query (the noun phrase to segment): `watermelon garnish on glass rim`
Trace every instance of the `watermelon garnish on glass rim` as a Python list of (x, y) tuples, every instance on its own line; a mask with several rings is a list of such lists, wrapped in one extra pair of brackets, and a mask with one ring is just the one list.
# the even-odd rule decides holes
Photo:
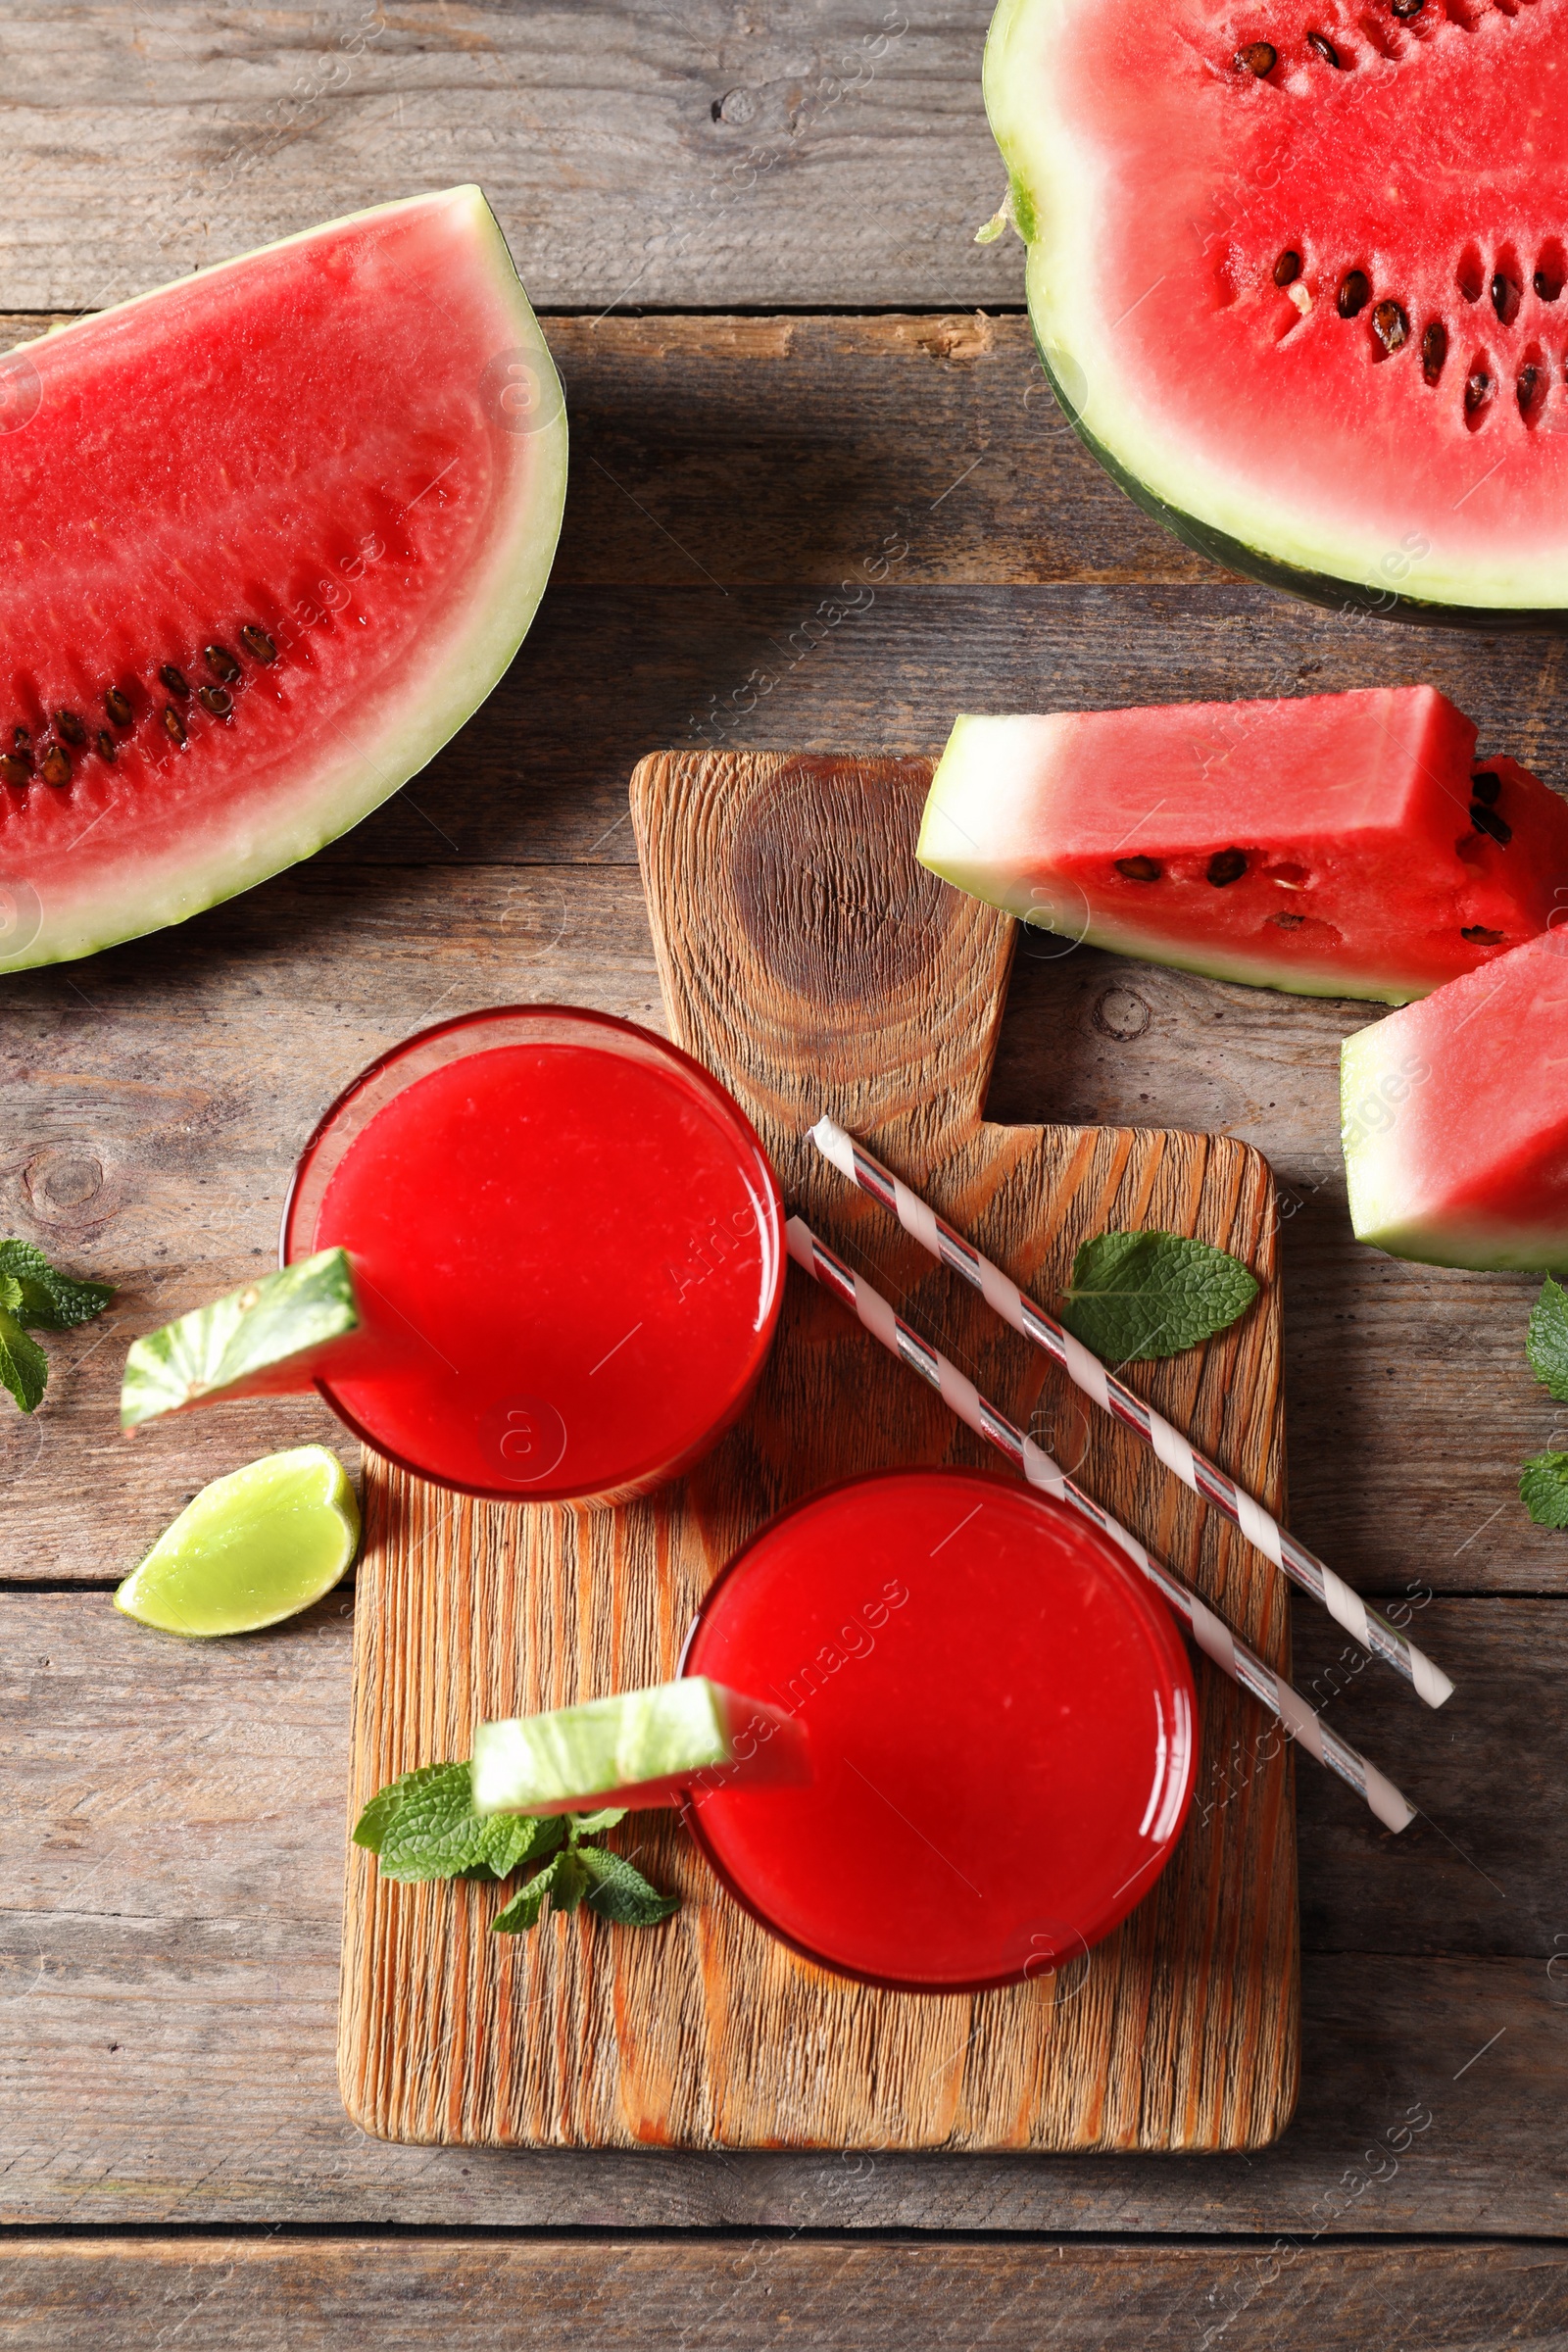
[(567, 434), (559, 378), (497, 224), (477, 187), (396, 202), (309, 231), (80, 321), (0, 358), (0, 503), (9, 543), (0, 600), (0, 971), (73, 957), (183, 918), (268, 877), (354, 825), (421, 767), (488, 694), (517, 652), (548, 576), (564, 502)]
[(1134, 498), (1192, 545), (1226, 564), (1323, 602), (1452, 622), (1554, 624), (1568, 600), (1568, 0), (1001, 0), (986, 48), (985, 103), (1010, 175), (1009, 213), (1028, 243), (1028, 305), (1045, 365), (1076, 430)]

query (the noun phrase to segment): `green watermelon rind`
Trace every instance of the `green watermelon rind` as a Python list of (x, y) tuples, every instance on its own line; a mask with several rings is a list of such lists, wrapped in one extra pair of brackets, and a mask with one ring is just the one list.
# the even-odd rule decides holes
[[(1342, 1139), (1352, 1231), (1359, 1242), (1404, 1260), (1468, 1271), (1553, 1271), (1568, 1267), (1568, 1228), (1516, 1228), (1504, 1235), (1495, 1224), (1467, 1225), (1422, 1216), (1399, 1173), (1390, 1141), (1397, 1134), (1399, 1104), (1411, 1092), (1410, 1055), (1405, 1034), (1397, 1020), (1374, 1023), (1347, 1037), (1341, 1048)], [(1367, 1117), (1370, 1105), (1379, 1106), (1375, 1123)]]
[[(242, 841), (210, 858), (159, 872), (137, 867), (133, 830), (126, 842), (126, 861), (93, 901), (76, 900), (53, 916), (44, 904), (38, 928), (23, 950), (0, 957), (0, 975), (74, 959), (182, 921), (267, 881), (353, 829), (423, 768), (480, 706), (511, 665), (532, 622), (552, 567), (564, 507), (568, 448), (564, 396), (544, 336), (489, 204), (478, 186), (465, 185), (442, 193), (469, 210), (473, 234), (494, 274), (517, 350), (525, 353), (553, 411), (532, 435), (538, 468), (519, 486), (513, 527), (491, 534), (493, 561), (485, 576), (467, 585), (473, 626), (461, 641), (444, 632), (435, 658), (412, 669), (399, 701), (400, 720), (382, 724), (366, 742), (341, 739), (337, 765), (322, 772), (306, 810), (293, 804), (271, 823), (245, 821)], [(202, 271), (205, 278), (240, 270), (258, 258), (432, 202), (420, 194), (321, 223)], [(188, 276), (51, 331), (17, 350), (57, 343), (189, 285)], [(0, 885), (31, 887), (24, 868), (0, 875)]]
[(477, 1814), (534, 1810), (700, 1774), (736, 1760), (733, 1724), (761, 1712), (754, 1701), (740, 1700), (706, 1677), (692, 1677), (534, 1716), (478, 1723), (472, 1745), (472, 1799)]
[(1144, 426), (1129, 406), (1113, 401), (1113, 370), (1105, 369), (1097, 393), (1085, 363), (1086, 325), (1079, 338), (1071, 315), (1074, 298), (1087, 305), (1094, 274), (1080, 265), (1093, 239), (1073, 239), (1073, 209), (1085, 203), (1086, 178), (1064, 138), (1054, 141), (1027, 88), (1029, 34), (1045, 19), (1064, 25), (1085, 0), (998, 0), (984, 53), (984, 95), (992, 131), (1008, 172), (1010, 216), (1027, 245), (1026, 297), (1036, 348), (1058, 404), (1082, 442), (1133, 501), (1192, 549), (1226, 568), (1345, 614), (1491, 630), (1559, 630), (1568, 625), (1568, 571), (1561, 606), (1542, 607), (1536, 582), (1529, 605), (1501, 574), (1492, 589), (1472, 573), (1447, 570), (1432, 556), (1420, 560), (1393, 550), (1399, 579), (1419, 581), (1425, 593), (1391, 585), (1391, 552), (1370, 537), (1358, 555), (1325, 532), (1316, 545), (1299, 538), (1299, 514), (1282, 516), (1276, 537), (1263, 532), (1255, 494), (1240, 492), (1213, 470), (1205, 480)]
[(252, 1383), (357, 1332), (362, 1327), (349, 1256), (342, 1249), (330, 1249), (272, 1273), (134, 1341), (128, 1352), (121, 1394), (121, 1423), (125, 1430), (189, 1407), (254, 1392)]

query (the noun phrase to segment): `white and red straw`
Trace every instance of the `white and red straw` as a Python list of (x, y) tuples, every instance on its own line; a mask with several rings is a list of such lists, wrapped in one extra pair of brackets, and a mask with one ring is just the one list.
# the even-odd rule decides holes
[(1033, 1440), (1004, 1418), (950, 1360), (906, 1323), (880, 1293), (842, 1262), (798, 1215), (786, 1225), (789, 1253), (803, 1269), (855, 1312), (866, 1330), (933, 1387), (958, 1418), (1006, 1456), (1030, 1483), (1065, 1501), (1116, 1544), (1183, 1620), (1197, 1644), (1236, 1685), (1258, 1700), (1308, 1752), (1355, 1790), (1387, 1828), (1400, 1832), (1414, 1817), (1414, 1808), (1378, 1769), (1324, 1725), (1301, 1695), (1228, 1627), (1206, 1602), (1068, 1478)]
[(1117, 1421), (1134, 1432), (1191, 1491), (1223, 1513), (1255, 1547), (1368, 1650), (1397, 1671), (1430, 1706), (1442, 1706), (1454, 1688), (1445, 1673), (1328, 1566), (1290, 1534), (1266, 1508), (1195, 1446), (1190, 1440), (1119, 1380), (1082, 1344), (831, 1118), (823, 1116), (809, 1134), (828, 1162), (893, 1212), (913, 1239), (981, 1293), (997, 1313), (1060, 1366), (1076, 1386)]

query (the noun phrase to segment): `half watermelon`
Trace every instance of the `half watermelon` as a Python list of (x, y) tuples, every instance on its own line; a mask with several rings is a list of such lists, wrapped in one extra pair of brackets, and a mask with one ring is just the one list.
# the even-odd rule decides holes
[(984, 90), (993, 128), (1010, 172), (1010, 214), (1028, 243), (1027, 298), (1046, 367), (1077, 430), (1135, 499), (1216, 560), (1323, 601), (1448, 620), (1538, 622), (1568, 608), (1568, 0), (1001, 0), (987, 48)]
[(0, 971), (74, 956), (188, 916), (305, 857), (363, 818), (424, 764), (491, 691), (523, 639), (548, 576), (564, 503), (567, 437), (560, 381), (494, 218), (476, 187), (391, 204), (313, 230), (66, 327), (0, 360), (0, 495), (10, 546), (0, 602)]

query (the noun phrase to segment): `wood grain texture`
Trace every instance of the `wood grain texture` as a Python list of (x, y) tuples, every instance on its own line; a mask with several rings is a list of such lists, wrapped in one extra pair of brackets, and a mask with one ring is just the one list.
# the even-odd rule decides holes
[[(349, 1858), (340, 2064), (350, 2115), (389, 2138), (503, 2144), (1013, 2148), (1256, 2146), (1276, 2136), (1296, 2102), (1298, 2015), (1295, 1856), (1289, 1758), (1276, 1754), (1186, 1839), (1155, 1895), (1072, 1977), (1070, 1999), (1047, 1983), (960, 1999), (880, 1993), (829, 1977), (777, 1945), (717, 1889), (671, 1816), (626, 1826), (644, 1867), (684, 1896), (681, 1917), (655, 1935), (616, 1935), (582, 1915), (514, 1940), (488, 1936), (497, 1890), (384, 1885), (363, 1853)], [(912, 858), (927, 764), (721, 758), (645, 760), (632, 799), (671, 1035), (729, 1083), (761, 1134), (789, 1198), (852, 1251), (880, 1214), (818, 1161), (802, 1131), (824, 1106), (917, 1178), (963, 1229), (1027, 1283), (1057, 1285), (1087, 1233), (1147, 1222), (1197, 1233), (1252, 1262), (1266, 1290), (1258, 1309), (1219, 1344), (1143, 1374), (1162, 1407), (1276, 1502), (1284, 1486), (1271, 1182), (1259, 1155), (1234, 1143), (1158, 1132), (988, 1129), (979, 1119), (1013, 943), (1007, 920), (938, 884)], [(653, 1683), (673, 1673), (691, 1615), (716, 1570), (773, 1512), (838, 1477), (902, 1462), (985, 1460), (938, 1400), (879, 1352), (834, 1302), (793, 1274), (784, 1322), (758, 1398), (729, 1439), (682, 1487), (614, 1513), (470, 1504), (368, 1460), (356, 1649), (355, 1804), (404, 1769), (466, 1752), (473, 1721)], [(1280, 1581), (1108, 1425), (1092, 1429), (1012, 1335), (906, 1243), (890, 1250), (912, 1321), (940, 1316), (955, 1353), (1018, 1418), (1069, 1416), (1086, 1485), (1212, 1595), (1266, 1655), (1286, 1656), (1289, 1619)], [(1200, 1693), (1206, 1757), (1243, 1736), (1244, 1701), (1206, 1673)]]
[(548, 2352), (585, 2333), (598, 2352), (698, 2352), (705, 2346), (751, 2352), (779, 2343), (860, 2352), (905, 2352), (909, 2344), (985, 2344), (988, 2352), (1034, 2352), (1042, 2342), (1137, 2352), (1163, 2340), (1199, 2342), (1223, 2321), (1228, 2352), (1269, 2352), (1293, 2340), (1330, 2352), (1419, 2342), (1423, 2352), (1478, 2352), (1505, 2344), (1548, 2347), (1568, 2334), (1568, 2251), (1542, 2246), (1290, 2247), (1255, 2251), (1188, 2245), (1092, 2246), (1044, 2239), (1012, 2244), (869, 2245), (780, 2237), (710, 2242), (652, 2237), (544, 2245), (451, 2234), (419, 2240), (247, 2241), (18, 2239), (0, 2248), (0, 2346), (98, 2352), (109, 2329), (118, 2352), (160, 2352), (174, 2337), (234, 2352), (328, 2352), (372, 2344), (381, 2352), (422, 2352), (435, 2341), (458, 2352)]
[(497, 211), (534, 301), (599, 312), (614, 302), (700, 309), (771, 304), (858, 308), (1020, 299), (1021, 252), (972, 243), (1006, 183), (981, 106), (978, 72), (988, 0), (930, 0), (917, 13), (889, 9), (883, 0), (785, 0), (763, 12), (725, 0), (644, 8), (618, 1), (385, 6), (378, 0), (313, 0), (312, 7), (233, 8), (209, 0), (148, 0), (132, 12), (103, 0), (60, 10), (17, 0), (0, 25), (0, 61), (10, 101), (0, 277), (7, 305), (24, 311), (98, 307), (325, 219), (399, 196), (479, 178)]

